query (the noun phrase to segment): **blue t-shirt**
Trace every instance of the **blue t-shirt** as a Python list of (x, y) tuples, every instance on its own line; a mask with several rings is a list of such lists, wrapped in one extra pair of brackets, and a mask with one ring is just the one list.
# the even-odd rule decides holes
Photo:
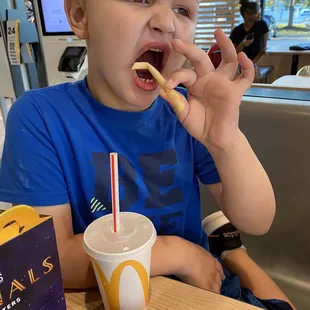
[[(98, 102), (90, 93), (85, 80), (27, 92), (13, 104), (8, 117), (5, 142), (0, 173), (0, 200), (16, 204), (27, 204), (33, 206), (48, 206), (71, 203), (74, 233), (82, 233), (93, 220), (111, 212), (109, 152), (119, 152), (120, 207), (122, 211), (139, 212), (152, 220), (159, 235), (177, 235), (198, 244), (202, 243), (205, 237), (201, 227), (201, 214), (199, 185), (197, 177), (205, 184), (219, 183), (220, 179), (212, 158), (206, 148), (189, 135), (177, 119), (167, 102), (158, 97), (148, 110), (141, 112), (124, 112), (110, 108)], [(177, 89), (185, 95), (185, 89)]]

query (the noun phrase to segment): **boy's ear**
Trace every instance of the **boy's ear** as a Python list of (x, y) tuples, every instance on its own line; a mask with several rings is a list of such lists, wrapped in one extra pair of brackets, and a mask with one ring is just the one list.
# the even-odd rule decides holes
[(81, 39), (88, 39), (88, 24), (86, 12), (86, 1), (84, 0), (65, 0), (65, 10), (67, 17), (68, 20), (72, 30), (75, 34), (75, 35)]

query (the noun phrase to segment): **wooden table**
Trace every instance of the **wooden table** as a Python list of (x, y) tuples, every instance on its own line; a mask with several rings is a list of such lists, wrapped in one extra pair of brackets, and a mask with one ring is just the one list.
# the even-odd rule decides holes
[(310, 90), (310, 77), (301, 76), (291, 75), (285, 75), (287, 76), (283, 76), (273, 82), (272, 85), (289, 87), (294, 88), (309, 88)]
[(310, 50), (302, 51), (290, 50), (289, 47), (293, 45), (297, 45), (300, 43), (310, 44), (310, 40), (306, 39), (301, 39), (299, 40), (286, 40), (281, 43), (279, 42), (274, 46), (268, 47), (266, 51), (266, 55), (275, 55), (273, 56), (280, 55), (291, 55), (292, 57), (291, 70), (291, 75), (296, 75), (298, 68), (299, 56), (302, 55), (309, 55), (310, 57)]
[[(147, 310), (201, 310), (205, 309), (216, 310), (254, 310), (258, 308), (218, 295), (169, 279), (162, 277), (151, 278), (150, 293), (150, 300)], [(66, 293), (67, 310), (104, 310), (99, 291), (92, 290), (87, 292), (74, 292)]]

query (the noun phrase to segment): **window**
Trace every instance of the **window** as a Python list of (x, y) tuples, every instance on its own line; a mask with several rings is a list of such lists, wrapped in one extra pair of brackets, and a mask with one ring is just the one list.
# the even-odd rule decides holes
[(200, 48), (207, 49), (215, 42), (214, 37), (214, 31), (218, 28), (220, 28), (229, 36), (234, 27), (239, 24), (241, 20), (238, 2), (240, 1), (232, 0), (216, 0), (211, 2), (207, 0), (201, 0), (199, 8), (198, 17), (197, 29), (196, 33), (195, 42)]
[(270, 39), (279, 37), (280, 38), (305, 37), (309, 37), (310, 33), (310, 0), (266, 0), (264, 14), (264, 18), (268, 25), (270, 29)]

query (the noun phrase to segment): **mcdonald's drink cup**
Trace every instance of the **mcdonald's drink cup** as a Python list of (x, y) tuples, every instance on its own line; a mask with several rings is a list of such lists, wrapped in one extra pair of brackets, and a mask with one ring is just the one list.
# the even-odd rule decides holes
[(102, 217), (94, 221), (85, 231), (83, 243), (84, 249), (91, 258), (103, 301), (106, 310), (143, 310), (147, 308), (149, 286), (151, 255), (151, 251), (156, 239), (156, 231), (151, 221), (147, 218), (139, 214), (130, 212), (120, 212), (120, 228), (118, 232), (113, 233), (113, 215), (111, 214)]

